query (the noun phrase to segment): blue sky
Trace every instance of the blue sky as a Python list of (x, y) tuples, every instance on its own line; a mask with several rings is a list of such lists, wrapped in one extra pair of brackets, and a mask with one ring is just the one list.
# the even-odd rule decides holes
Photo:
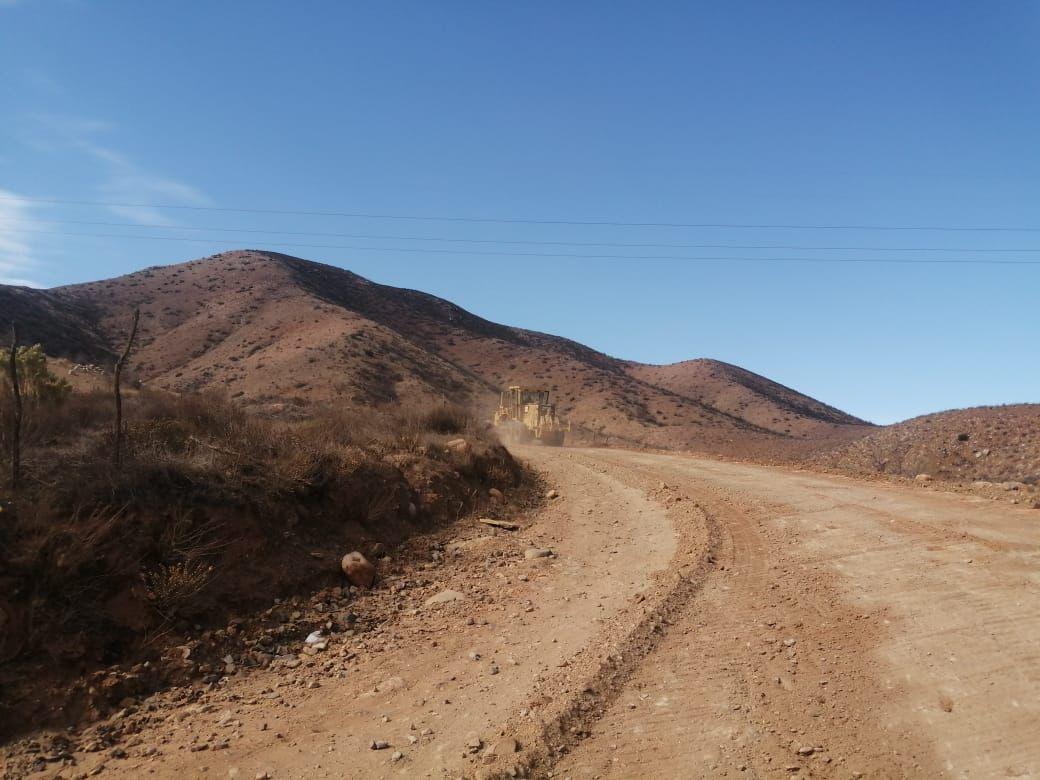
[[(1039, 399), (1040, 266), (783, 262), (772, 258), (1040, 260), (1040, 232), (639, 227), (330, 217), (205, 210), (233, 208), (553, 221), (751, 225), (992, 226), (1040, 228), (1039, 6), (1031, 2), (428, 3), (115, 2), (0, 0), (0, 278), (48, 286), (110, 276), (237, 247), (267, 247), (345, 267), (374, 280), (440, 294), (489, 319), (565, 335), (620, 357), (659, 363), (704, 356), (736, 363), (876, 422), (888, 422), (937, 409)], [(757, 258), (758, 262), (513, 256), (504, 253)], [(191, 206), (186, 209), (40, 203), (9, 198)]]

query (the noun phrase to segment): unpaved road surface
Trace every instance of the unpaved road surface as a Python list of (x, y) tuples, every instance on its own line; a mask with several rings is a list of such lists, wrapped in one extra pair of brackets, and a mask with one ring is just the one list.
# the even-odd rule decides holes
[(580, 778), (817, 777), (1040, 777), (1040, 512), (938, 491), (680, 456), (605, 450), (523, 449), (518, 453), (544, 472), (561, 495), (512, 532), (466, 521), (434, 562), (409, 564), (422, 573), (393, 579), (386, 623), (363, 635), (333, 636), (328, 649), (293, 663), (232, 675), (186, 704), (157, 697), (130, 710), (142, 726), (115, 756), (109, 750), (82, 754), (60, 776), (219, 778), (543, 776)]

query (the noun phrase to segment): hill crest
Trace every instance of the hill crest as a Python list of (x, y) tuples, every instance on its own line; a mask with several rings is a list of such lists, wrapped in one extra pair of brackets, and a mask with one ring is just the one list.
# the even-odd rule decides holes
[(565, 338), (495, 323), (428, 293), (378, 284), (344, 269), (274, 252), (242, 249), (170, 266), (153, 267), (112, 279), (26, 293), (0, 287), (0, 303), (20, 296), (27, 340), (41, 341), (55, 355), (90, 354), (96, 362), (107, 362), (124, 339), (131, 309), (141, 307), (141, 335), (135, 358), (136, 373), (145, 382), (180, 391), (218, 388), (249, 405), (272, 408), (313, 403), (383, 404), (418, 395), (457, 401), (490, 412), (500, 388), (513, 384), (544, 386), (552, 390), (562, 411), (588, 440), (739, 453), (750, 442), (761, 446), (777, 440), (840, 437), (863, 433), (864, 422), (740, 367), (705, 359), (655, 367), (614, 358)]

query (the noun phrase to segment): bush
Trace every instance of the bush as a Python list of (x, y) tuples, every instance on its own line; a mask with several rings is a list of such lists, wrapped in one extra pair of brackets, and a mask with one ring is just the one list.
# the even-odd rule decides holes
[[(26, 399), (36, 401), (44, 405), (57, 405), (66, 399), (71, 391), (71, 384), (49, 371), (47, 364), (47, 357), (41, 344), (19, 347), (16, 361), (20, 387)], [(6, 370), (10, 357), (10, 349), (0, 350), (0, 363)], [(5, 387), (5, 392), (9, 394), (11, 389), (8, 383)]]

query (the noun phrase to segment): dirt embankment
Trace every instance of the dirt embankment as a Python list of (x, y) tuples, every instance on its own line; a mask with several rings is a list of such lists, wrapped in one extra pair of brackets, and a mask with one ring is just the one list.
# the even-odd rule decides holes
[[(22, 489), (3, 498), (0, 537), (0, 735), (8, 736), (43, 725), (62, 726), (106, 715), (156, 690), (197, 679), (215, 685), (235, 666), (265, 666), (282, 641), (295, 641), (298, 631), (287, 625), (270, 646), (254, 645), (253, 617), (274, 602), (345, 586), (339, 558), (355, 548), (376, 560), (385, 550), (416, 534), (425, 534), (489, 503), (492, 488), (522, 500), (523, 469), (464, 412), (447, 407), (352, 415), (317, 409), (309, 420), (287, 423), (260, 419), (215, 396), (147, 392), (127, 398), (127, 454), (121, 466), (113, 465), (109, 394), (75, 394), (60, 407), (28, 407)], [(336, 598), (341, 621), (352, 623), (350, 605), (358, 590), (347, 587)]]
[(940, 481), (988, 495), (1028, 504), (1040, 498), (1040, 404), (1019, 404), (1006, 406), (978, 407), (930, 414), (876, 430), (868, 436), (808, 456), (807, 461), (812, 466), (840, 470), (866, 476), (883, 476)]

